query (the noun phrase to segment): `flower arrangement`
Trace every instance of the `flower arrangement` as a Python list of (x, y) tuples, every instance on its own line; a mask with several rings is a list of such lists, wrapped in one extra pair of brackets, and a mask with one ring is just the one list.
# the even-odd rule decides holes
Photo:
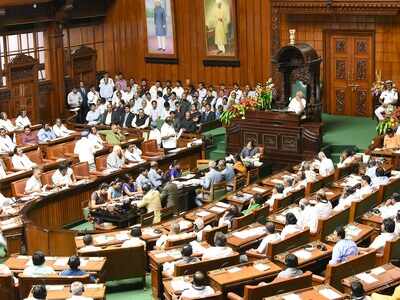
[(387, 133), (388, 129), (396, 129), (399, 124), (400, 118), (400, 108), (395, 109), (392, 105), (391, 108), (387, 109), (386, 112), (387, 117), (383, 120), (379, 122), (376, 128), (378, 135), (382, 135)]
[(231, 105), (230, 107), (221, 114), (220, 119), (224, 126), (229, 126), (231, 122), (235, 119), (240, 117), (245, 120), (245, 115), (247, 111), (256, 110), (269, 110), (272, 108), (273, 92), (274, 86), (271, 78), (264, 84), (258, 84), (256, 88), (256, 95), (258, 96), (243, 98), (239, 103)]
[(383, 91), (385, 87), (385, 84), (383, 80), (382, 79), (381, 71), (380, 70), (376, 70), (375, 72), (375, 76), (376, 80), (372, 85), (371, 92), (373, 97), (379, 97), (380, 95)]

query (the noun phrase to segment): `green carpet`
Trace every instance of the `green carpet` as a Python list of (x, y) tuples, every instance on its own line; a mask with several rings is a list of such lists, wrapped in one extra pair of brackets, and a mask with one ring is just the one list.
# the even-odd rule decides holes
[[(338, 116), (323, 114), (322, 118), (324, 123), (324, 133), (323, 140), (324, 146), (329, 147), (333, 157), (337, 158), (339, 154), (345, 147), (354, 146), (362, 150), (367, 148), (372, 138), (375, 134), (376, 121), (369, 118)], [(147, 290), (141, 288), (137, 279), (107, 283), (107, 300), (126, 300), (130, 299), (145, 300), (152, 299), (151, 288), (151, 278), (147, 276)], [(212, 159), (219, 159), (225, 157), (226, 147), (226, 132), (225, 128), (218, 128), (205, 133), (205, 135), (211, 135), (213, 139), (213, 146), (207, 150), (207, 158)], [(92, 226), (87, 223), (84, 223), (72, 228), (76, 230), (85, 230), (92, 229)]]

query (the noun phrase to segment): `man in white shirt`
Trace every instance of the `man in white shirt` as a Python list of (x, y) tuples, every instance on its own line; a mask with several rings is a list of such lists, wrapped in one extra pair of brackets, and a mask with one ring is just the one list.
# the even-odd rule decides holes
[(37, 251), (33, 253), (32, 258), (32, 264), (27, 266), (23, 271), (23, 275), (33, 277), (41, 277), (50, 275), (55, 274), (55, 273), (54, 269), (50, 267), (45, 265), (45, 257), (42, 251)]
[(25, 194), (29, 194), (37, 192), (41, 192), (42, 188), (42, 184), (41, 180), (42, 170), (39, 168), (34, 168), (33, 171), (33, 175), (27, 180), (25, 188)]
[(25, 110), (21, 110), (21, 112), (16, 119), (15, 123), (17, 128), (21, 130), (25, 128), (27, 126), (31, 126), (31, 121), (30, 121), (28, 116), (27, 115), (27, 111)]
[(68, 94), (67, 98), (67, 102), (71, 109), (72, 108), (78, 108), (82, 102), (83, 101), (82, 97), (77, 88), (74, 87), (70, 93)]
[(87, 162), (89, 166), (89, 170), (92, 171), (96, 170), (95, 159), (94, 155), (95, 155), (96, 150), (94, 145), (88, 138), (88, 136), (89, 132), (85, 130), (81, 132), (81, 139), (80, 139), (75, 143), (74, 154), (77, 154), (79, 157), (79, 161), (82, 162)]
[(206, 260), (215, 259), (219, 258), (226, 257), (233, 254), (233, 249), (227, 246), (226, 245), (226, 238), (225, 234), (221, 232), (217, 232), (214, 237), (214, 244), (215, 246), (207, 248), (206, 249), (202, 257), (202, 260)]
[(108, 73), (105, 73), (103, 78), (100, 81), (99, 87), (100, 89), (100, 96), (108, 101), (111, 101), (113, 95), (114, 87), (114, 83), (112, 79), (110, 78)]
[(175, 86), (172, 90), (172, 92), (176, 94), (176, 97), (180, 99), (181, 98), (183, 93), (184, 93), (184, 90), (182, 86), (181, 81), (177, 80)]
[(267, 234), (263, 239), (260, 244), (256, 250), (256, 252), (260, 253), (261, 254), (265, 254), (269, 243), (273, 242), (278, 241), (281, 239), (279, 233), (275, 231), (275, 224), (270, 222), (268, 222), (265, 226)]
[(207, 285), (206, 284), (206, 277), (204, 273), (200, 271), (197, 271), (193, 276), (193, 281), (191, 286), (187, 289), (186, 289), (182, 292), (181, 299), (201, 299), (210, 297), (216, 294), (214, 290), (211, 286)]
[(53, 126), (53, 130), (57, 138), (64, 137), (66, 137), (74, 133), (75, 131), (67, 129), (63, 123), (62, 122), (60, 118), (57, 118), (54, 125)]
[(200, 101), (204, 101), (202, 100), (206, 99), (207, 93), (207, 89), (205, 87), (203, 82), (200, 82), (198, 86), (198, 92)]
[(100, 99), (100, 94), (96, 91), (95, 86), (92, 86), (90, 89), (90, 90), (87, 95), (88, 101), (88, 105), (93, 104), (97, 105)]
[(89, 234), (87, 234), (82, 238), (84, 246), (78, 250), (80, 251), (78, 252), (91, 252), (101, 250), (101, 248), (93, 245), (93, 239), (91, 235)]
[(90, 109), (87, 114), (86, 116), (86, 120), (88, 123), (88, 125), (96, 125), (100, 123), (101, 116), (100, 113), (95, 104), (91, 103), (93, 104), (90, 104)]
[(171, 119), (171, 117), (167, 117), (164, 123), (161, 128), (161, 137), (163, 148), (167, 150), (170, 149), (175, 149), (177, 146), (177, 134), (174, 128), (173, 123)]
[(152, 161), (150, 164), (150, 169), (148, 173), (148, 177), (153, 187), (157, 188), (161, 186), (162, 184), (162, 172), (159, 168), (158, 170), (158, 164), (156, 161)]
[(327, 158), (324, 152), (319, 152), (318, 156), (319, 162), (318, 168), (319, 170), (319, 175), (323, 177), (326, 177), (334, 173), (335, 172), (335, 168), (333, 163), (331, 159)]
[(44, 285), (36, 285), (32, 287), (32, 294), (33, 298), (27, 298), (27, 300), (43, 300), (47, 299), (47, 293), (46, 286)]
[(130, 144), (127, 149), (126, 149), (124, 154), (125, 158), (128, 163), (137, 163), (142, 161), (141, 154), (142, 156), (142, 151), (135, 145), (137, 144)]
[(63, 163), (61, 163), (58, 169), (53, 173), (52, 178), (52, 182), (54, 186), (59, 187), (70, 186), (74, 181), (73, 175), (69, 169), (67, 165)]
[(123, 167), (125, 163), (125, 159), (121, 148), (119, 145), (115, 145), (113, 146), (113, 150), (107, 157), (107, 169), (112, 170), (117, 170), (122, 168)]
[(369, 249), (374, 249), (381, 253), (383, 252), (385, 245), (387, 241), (391, 241), (399, 237), (395, 234), (395, 229), (396, 225), (394, 220), (390, 218), (386, 218), (388, 219), (384, 219), (381, 227), (382, 231), (382, 233), (375, 238), (368, 248)]
[(385, 170), (381, 167), (377, 167), (376, 171), (376, 175), (372, 180), (372, 186), (375, 187), (379, 187), (385, 185), (389, 183), (389, 178), (386, 174)]
[(121, 247), (133, 247), (144, 246), (145, 250), (146, 248), (146, 243), (141, 239), (139, 238), (142, 236), (142, 232), (140, 226), (135, 226), (131, 229), (130, 236), (131, 234), (131, 238), (123, 242)]
[(83, 283), (79, 282), (80, 281), (76, 281), (72, 283), (70, 289), (72, 297), (71, 297), (66, 300), (93, 300), (93, 298), (83, 296), (84, 291), (84, 287)]
[(37, 164), (32, 162), (26, 154), (24, 154), (21, 148), (16, 147), (14, 150), (14, 156), (13, 154), (11, 161), (12, 159), (13, 168), (19, 171), (24, 170), (31, 170), (32, 168), (37, 166)]
[(290, 213), (287, 213), (285, 217), (286, 219), (286, 224), (284, 228), (282, 229), (281, 234), (281, 238), (282, 240), (286, 238), (287, 236), (292, 234), (297, 233), (303, 230), (303, 228), (299, 225), (297, 223), (297, 219), (295, 215), (293, 213), (289, 212)]
[(2, 128), (0, 130), (0, 151), (9, 153), (13, 152), (16, 146), (15, 144), (7, 133), (6, 129)]
[(385, 119), (384, 112), (385, 114), (386, 109), (389, 105), (393, 105), (397, 103), (398, 99), (398, 94), (397, 90), (393, 87), (393, 82), (389, 80), (385, 82), (385, 89), (381, 94), (380, 98), (381, 106), (380, 106), (375, 110), (375, 114), (377, 117), (379, 121), (381, 121)]
[(156, 140), (159, 147), (161, 146), (161, 131), (157, 128), (157, 124), (153, 122), (152, 124), (151, 122), (151, 129), (149, 133), (148, 140)]
[(11, 120), (9, 120), (6, 113), (5, 112), (1, 112), (0, 117), (0, 126), (1, 128), (5, 128), (8, 132), (13, 132), (15, 130), (15, 126), (12, 124)]
[(243, 92), (241, 91), (238, 83), (234, 83), (233, 88), (234, 88), (233, 92), (234, 91), (236, 95), (235, 100), (236, 103), (239, 103), (242, 98), (243, 94)]
[(157, 94), (160, 90), (162, 92), (163, 90), (161, 86), (161, 82), (157, 80), (153, 86), (151, 86), (150, 90), (149, 88), (149, 92), (151, 96), (151, 100), (156, 100), (157, 98)]
[(295, 97), (291, 99), (291, 100), (288, 107), (288, 111), (296, 113), (297, 115), (301, 115), (303, 114), (306, 107), (306, 101), (302, 92), (300, 91), (298, 91)]

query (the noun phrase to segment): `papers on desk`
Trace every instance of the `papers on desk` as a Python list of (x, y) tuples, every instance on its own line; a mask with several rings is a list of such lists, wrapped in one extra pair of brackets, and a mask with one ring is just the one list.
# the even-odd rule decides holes
[(175, 279), (171, 281), (171, 286), (174, 291), (183, 291), (190, 288), (191, 287), (191, 283), (188, 282), (183, 280), (184, 279)]
[(211, 213), (206, 211), (202, 211), (204, 210), (196, 212), (196, 216), (201, 217), (206, 217), (210, 215)]
[(373, 275), (379, 275), (386, 272), (385, 268), (381, 267), (379, 267), (372, 269), (371, 272)]
[(103, 288), (104, 286), (104, 284), (85, 284), (85, 289), (96, 289)]
[(158, 236), (161, 234), (155, 233), (153, 228), (144, 228), (142, 232), (143, 232), (143, 234), (153, 237)]
[(172, 153), (177, 153), (185, 149), (186, 148), (177, 148), (175, 149), (170, 150), (167, 152)]
[(257, 263), (255, 264), (254, 265), (254, 269), (255, 267), (258, 271), (263, 272), (271, 268), (270, 267), (270, 266), (266, 264), (262, 263)]
[(68, 258), (59, 258), (54, 262), (54, 266), (64, 267), (66, 266), (68, 262)]
[(230, 204), (222, 202), (217, 202), (216, 205), (221, 207), (228, 208), (230, 207)]
[(180, 259), (182, 256), (181, 252), (178, 250), (173, 250), (175, 251), (171, 251), (167, 254), (170, 256), (175, 259)]
[(325, 288), (318, 291), (318, 293), (322, 295), (324, 297), (330, 300), (341, 298), (341, 295), (337, 293), (331, 289), (327, 288)]
[(179, 177), (181, 178), (179, 179), (188, 180), (193, 178), (197, 175), (193, 174), (190, 174), (192, 173)]
[(240, 231), (236, 232), (235, 231), (232, 235), (240, 239), (246, 239), (255, 236), (265, 233), (265, 227), (260, 227), (253, 228)]
[(304, 249), (301, 249), (296, 251), (292, 254), (296, 255), (299, 259), (306, 260), (311, 258), (312, 256), (312, 254), (308, 251)]
[(46, 285), (46, 290), (49, 291), (60, 291), (64, 290), (64, 285)]
[(88, 260), (92, 262), (99, 262), (104, 260), (104, 258), (102, 257), (89, 257)]
[(257, 193), (265, 193), (266, 190), (262, 188), (255, 186), (256, 187), (252, 187), (252, 191), (253, 191)]
[(370, 284), (378, 281), (378, 280), (369, 274), (368, 274), (364, 272), (364, 273), (357, 274), (356, 277), (362, 281), (368, 284)]
[(80, 259), (80, 267), (85, 267), (87, 265), (88, 261), (87, 259), (81, 258)]
[(285, 182), (283, 180), (277, 179), (272, 179), (271, 182), (275, 184), (282, 184)]
[(360, 229), (356, 226), (354, 225), (350, 224), (346, 226), (345, 230), (346, 234), (355, 237), (353, 236), (358, 236), (360, 234), (362, 230)]
[(296, 294), (292, 293), (290, 294), (284, 295), (281, 297), (285, 300), (301, 300), (301, 298)]
[(21, 221), (20, 217), (14, 217), (0, 222), (0, 228), (2, 231), (16, 227), (17, 227), (22, 225), (22, 221)]
[(108, 242), (113, 240), (114, 239), (111, 235), (110, 237), (103, 235), (101, 235), (96, 237), (95, 236), (94, 240), (96, 244), (104, 244)]
[(214, 206), (208, 209), (213, 212), (218, 214), (221, 213), (225, 212), (225, 208), (217, 206)]
[(227, 270), (229, 273), (234, 273), (242, 271), (241, 270), (241, 268), (239, 267), (234, 267), (232, 268), (231, 268)]
[(165, 252), (161, 252), (154, 255), (154, 256), (159, 259), (164, 258), (169, 256), (169, 254)]
[(182, 221), (179, 221), (180, 228), (181, 230), (185, 230), (191, 227), (192, 223), (190, 221), (184, 220), (180, 220)]
[(198, 242), (197, 241), (194, 241), (190, 242), (191, 247), (192, 245), (193, 253), (197, 253), (202, 254), (205, 252), (205, 248)]
[(116, 239), (119, 241), (125, 241), (129, 239), (129, 237), (127, 233), (125, 232), (121, 232), (123, 233), (119, 233), (116, 235)]

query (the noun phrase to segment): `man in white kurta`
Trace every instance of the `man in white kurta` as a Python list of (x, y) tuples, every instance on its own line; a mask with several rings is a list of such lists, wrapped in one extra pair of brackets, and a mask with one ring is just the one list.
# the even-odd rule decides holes
[(386, 81), (385, 84), (385, 89), (381, 94), (380, 98), (381, 106), (380, 106), (375, 110), (375, 114), (377, 117), (379, 121), (381, 121), (385, 119), (385, 118), (384, 114), (387, 107), (387, 106), (396, 104), (398, 100), (398, 94), (397, 90), (393, 88), (393, 84), (392, 81)]
[(173, 125), (172, 121), (170, 117), (167, 117), (164, 123), (161, 128), (161, 136), (162, 144), (164, 149), (172, 149), (176, 148), (177, 144), (177, 134), (173, 126)]
[(303, 114), (306, 106), (306, 101), (302, 92), (300, 91), (298, 91), (295, 97), (291, 99), (290, 104), (289, 102), (288, 110), (289, 112), (293, 112), (299, 115)]
[(89, 169), (92, 171), (96, 170), (95, 160), (94, 155), (96, 151), (96, 149), (93, 143), (88, 139), (88, 134), (90, 134), (86, 131), (81, 132), (81, 139), (76, 142), (74, 150), (74, 154), (77, 154), (79, 157), (79, 161), (82, 162), (87, 162), (89, 166)]
[(110, 78), (109, 77), (107, 72), (102, 79), (101, 78), (99, 86), (100, 90), (100, 96), (110, 102), (113, 96), (114, 88), (114, 83), (112, 79)]

